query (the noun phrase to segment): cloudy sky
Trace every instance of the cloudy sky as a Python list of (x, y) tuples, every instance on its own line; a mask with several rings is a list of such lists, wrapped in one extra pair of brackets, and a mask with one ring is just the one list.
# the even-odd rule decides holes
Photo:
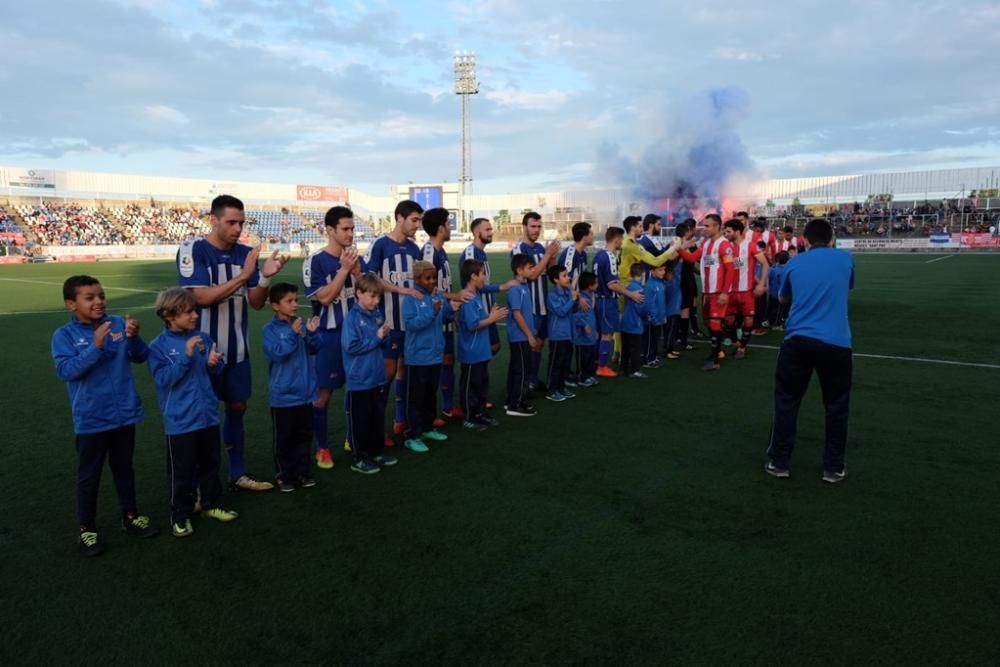
[(472, 100), (476, 192), (585, 187), (601, 178), (595, 165), (601, 146), (617, 145), (625, 156), (640, 153), (692, 108), (686, 101), (712, 87), (742, 89), (749, 103), (735, 127), (750, 156), (767, 176), (781, 177), (1000, 164), (1000, 3), (862, 0), (773, 2), (574, 0), (469, 0), (462, 2), (271, 0), (51, 0), (44, 3), (6, 3), (0, 12), (0, 163), (22, 166), (246, 180), (348, 185), (382, 191), (389, 182), (456, 180), (459, 166), (459, 103), (452, 91), (452, 57), (457, 48), (477, 51), (481, 93)]

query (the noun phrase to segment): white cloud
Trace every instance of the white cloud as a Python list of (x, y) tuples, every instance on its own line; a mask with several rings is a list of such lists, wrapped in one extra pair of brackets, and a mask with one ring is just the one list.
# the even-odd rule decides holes
[(503, 107), (525, 110), (532, 110), (536, 111), (549, 110), (562, 105), (566, 100), (568, 96), (565, 92), (553, 89), (545, 91), (531, 92), (508, 86), (504, 86), (485, 93), (485, 97)]
[(744, 62), (762, 62), (779, 59), (778, 55), (770, 53), (763, 53), (729, 47), (720, 47), (715, 50), (715, 55), (718, 59), (722, 60)]
[(147, 118), (160, 122), (177, 125), (186, 125), (191, 121), (186, 115), (172, 106), (160, 104), (146, 105), (143, 109)]

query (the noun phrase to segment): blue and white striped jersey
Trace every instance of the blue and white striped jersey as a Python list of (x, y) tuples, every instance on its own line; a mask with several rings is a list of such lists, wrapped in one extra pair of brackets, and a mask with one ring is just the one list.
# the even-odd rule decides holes
[[(417, 244), (408, 238), (400, 244), (387, 235), (382, 235), (371, 244), (364, 259), (364, 267), (366, 271), (375, 272), (386, 282), (398, 287), (414, 288), (413, 273), (413, 264), (422, 259), (422, 254)], [(398, 331), (405, 331), (402, 314), (402, 295), (387, 291), (383, 296), (383, 306), (386, 320), (392, 329)]]
[[(484, 250), (479, 248), (474, 244), (470, 244), (463, 252), (462, 257), (462, 261), (471, 260), (475, 260), (483, 263), (485, 268), (485, 286), (479, 293), (481, 299), (485, 310), (489, 314), (495, 302), (494, 292), (498, 291), (498, 287), (492, 284), (490, 267), (487, 254)], [(467, 285), (463, 282), (461, 286), (464, 289)]]
[(594, 261), (594, 268), (597, 278), (597, 295), (604, 298), (615, 298), (617, 295), (608, 287), (610, 284), (620, 282), (618, 271), (618, 260), (614, 253), (604, 249), (597, 251)]
[[(531, 290), (534, 312), (536, 316), (547, 316), (547, 310), (546, 304), (548, 289), (548, 279), (544, 272), (536, 280), (528, 281)], [(534, 264), (538, 264), (541, 258), (545, 253), (545, 247), (541, 244), (536, 242), (532, 244), (524, 241), (518, 241), (511, 250), (511, 256), (521, 254), (525, 254), (532, 257)]]
[[(228, 250), (220, 250), (202, 237), (182, 243), (178, 250), (176, 259), (180, 286), (187, 288), (212, 287), (224, 284), (241, 274), (246, 259), (252, 250), (250, 246), (238, 243)], [(227, 364), (240, 363), (248, 358), (248, 309), (247, 290), (257, 285), (261, 275), (258, 268), (245, 285), (226, 299), (214, 305), (201, 308), (199, 314), (200, 330), (209, 334), (216, 343)]]
[(433, 264), (437, 272), (437, 287), (443, 292), (453, 292), (451, 273), (451, 268), (448, 259), (447, 253), (443, 248), (439, 249), (435, 248), (433, 244), (429, 242), (424, 245), (422, 252), (423, 260)]
[[(439, 249), (435, 247), (432, 243), (428, 242), (422, 248), (423, 260), (433, 264), (437, 272), (437, 288), (443, 292), (453, 292), (452, 284), (451, 269), (447, 253), (443, 248)], [(444, 324), (444, 330), (449, 332), (455, 330), (452, 322)]]
[(348, 274), (340, 293), (329, 305), (325, 306), (319, 301), (312, 298), (318, 290), (333, 281), (341, 266), (339, 257), (330, 253), (324, 248), (311, 254), (303, 264), (303, 282), (306, 296), (310, 298), (313, 315), (320, 316), (320, 329), (341, 329), (343, 321), (355, 302), (355, 290), (354, 275)]
[(567, 270), (571, 279), (572, 288), (577, 290), (580, 274), (586, 269), (588, 259), (586, 251), (577, 251), (575, 245), (571, 245), (562, 250), (558, 258), (558, 264), (564, 266)]

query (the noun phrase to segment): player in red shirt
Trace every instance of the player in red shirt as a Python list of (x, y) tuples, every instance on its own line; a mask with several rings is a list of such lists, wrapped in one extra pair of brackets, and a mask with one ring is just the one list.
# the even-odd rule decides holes
[(721, 217), (714, 213), (705, 215), (703, 221), (706, 237), (694, 252), (682, 249), (679, 251), (685, 262), (700, 262), (703, 294), (703, 313), (711, 338), (711, 351), (708, 359), (703, 367), (705, 371), (718, 370), (723, 337), (722, 325), (725, 319), (734, 277), (734, 249), (731, 243), (721, 236)]
[(775, 242), (775, 249), (776, 253), (781, 252), (788, 252), (793, 245), (797, 245), (794, 235), (794, 229), (790, 226), (785, 226), (777, 235)]
[[(741, 317), (741, 336), (736, 345), (735, 359), (744, 359), (754, 324), (754, 317), (756, 310), (756, 300), (766, 294), (767, 276), (770, 269), (766, 254), (766, 243), (762, 240), (754, 240), (753, 235), (746, 235), (744, 225), (738, 218), (725, 222), (723, 236), (734, 246), (734, 273), (732, 293), (728, 301), (727, 324), (732, 337), (735, 341), (736, 317)], [(760, 278), (755, 277), (758, 263), (762, 269)]]

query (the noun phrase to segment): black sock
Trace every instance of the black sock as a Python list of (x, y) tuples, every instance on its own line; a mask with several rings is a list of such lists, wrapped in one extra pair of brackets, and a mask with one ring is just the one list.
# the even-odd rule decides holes
[(682, 348), (687, 346), (688, 342), (688, 334), (690, 318), (681, 318), (679, 328), (679, 334), (680, 344)]
[(750, 341), (751, 335), (751, 329), (745, 327), (740, 338), (740, 344), (741, 348), (746, 349)]
[(718, 360), (722, 347), (723, 336), (721, 331), (711, 331), (711, 351), (709, 356), (709, 360), (716, 361)]

